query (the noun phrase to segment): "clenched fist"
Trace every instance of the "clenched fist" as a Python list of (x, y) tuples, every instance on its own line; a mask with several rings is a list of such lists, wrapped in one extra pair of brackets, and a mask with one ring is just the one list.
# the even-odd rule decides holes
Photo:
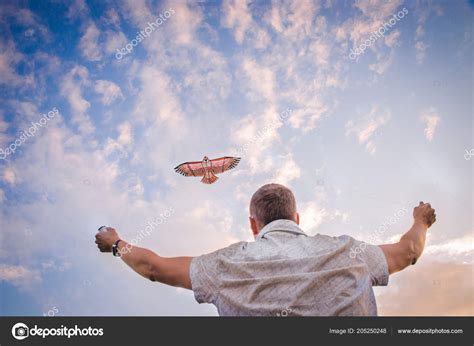
[(416, 223), (420, 223), (426, 226), (426, 227), (430, 227), (436, 220), (435, 208), (434, 210), (429, 203), (423, 203), (423, 201), (421, 201), (418, 206), (414, 208), (413, 215), (415, 222)]
[(102, 253), (103, 252), (111, 252), (112, 250), (112, 245), (120, 238), (118, 234), (115, 229), (110, 227), (106, 227), (105, 230), (102, 230), (98, 232), (95, 236), (96, 240), (95, 242)]

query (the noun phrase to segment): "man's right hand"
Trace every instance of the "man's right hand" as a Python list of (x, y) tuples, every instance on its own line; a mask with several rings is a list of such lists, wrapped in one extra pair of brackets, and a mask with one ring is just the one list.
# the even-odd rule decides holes
[(95, 242), (97, 246), (101, 252), (111, 252), (112, 250), (112, 245), (120, 238), (118, 234), (115, 229), (111, 227), (107, 227), (106, 229), (98, 232), (95, 236), (96, 240)]
[(436, 220), (435, 208), (434, 210), (429, 203), (423, 203), (423, 201), (421, 201), (418, 206), (414, 208), (413, 215), (414, 219), (414, 223), (423, 225), (427, 228), (429, 228)]

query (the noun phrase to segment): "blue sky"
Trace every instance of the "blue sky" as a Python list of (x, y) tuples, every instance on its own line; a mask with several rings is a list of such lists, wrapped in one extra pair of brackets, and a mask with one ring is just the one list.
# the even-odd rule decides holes
[[(166, 256), (199, 255), (252, 237), (248, 225), (248, 202), (255, 189), (268, 182), (287, 184), (296, 194), (303, 229), (310, 234), (349, 235), (368, 242), (384, 222), (393, 219), (376, 243), (395, 241), (411, 224), (411, 210), (421, 200), (432, 202), (439, 219), (429, 232), (425, 253), (416, 266), (392, 277), (389, 286), (375, 289), (381, 315), (474, 315), (473, 284), (472, 160), (464, 157), (474, 146), (472, 138), (472, 24), (473, 6), (465, 1), (257, 1), (250, 3), (230, 1), (167, 2), (135, 1), (75, 1), (0, 3), (0, 277), (0, 315), (42, 315), (54, 310), (56, 315), (217, 315), (213, 306), (197, 304), (190, 292), (142, 280), (117, 259), (97, 252), (93, 237), (98, 225), (113, 225), (125, 239), (132, 239), (150, 222), (169, 209), (174, 211), (139, 244)], [(181, 162), (199, 160), (204, 156), (242, 155), (241, 164), (210, 186), (176, 174), (172, 169)], [(158, 26), (121, 59), (117, 53), (161, 16)], [(53, 112), (31, 136), (20, 136), (49, 112)], [(368, 47), (354, 59), (349, 54), (362, 44)], [(385, 24), (404, 10), (394, 24)], [(384, 35), (374, 36), (385, 25)]]

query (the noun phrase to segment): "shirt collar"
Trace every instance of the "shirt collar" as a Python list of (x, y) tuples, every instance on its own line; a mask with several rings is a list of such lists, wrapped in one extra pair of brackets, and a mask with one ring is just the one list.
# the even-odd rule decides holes
[(303, 235), (307, 236), (294, 221), (285, 219), (278, 219), (280, 220), (275, 220), (271, 222), (262, 228), (258, 234), (256, 240), (263, 238), (267, 233), (276, 231), (280, 232), (284, 232)]

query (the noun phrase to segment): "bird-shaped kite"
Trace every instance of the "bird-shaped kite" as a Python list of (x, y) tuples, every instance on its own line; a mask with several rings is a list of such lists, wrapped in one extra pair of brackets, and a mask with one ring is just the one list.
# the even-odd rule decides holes
[(185, 176), (193, 176), (197, 177), (203, 176), (201, 182), (207, 184), (211, 184), (215, 182), (218, 178), (216, 174), (222, 173), (228, 170), (235, 168), (240, 161), (241, 158), (237, 157), (223, 157), (215, 159), (210, 160), (206, 155), (202, 161), (193, 162), (189, 162), (183, 163), (176, 167), (175, 171)]

